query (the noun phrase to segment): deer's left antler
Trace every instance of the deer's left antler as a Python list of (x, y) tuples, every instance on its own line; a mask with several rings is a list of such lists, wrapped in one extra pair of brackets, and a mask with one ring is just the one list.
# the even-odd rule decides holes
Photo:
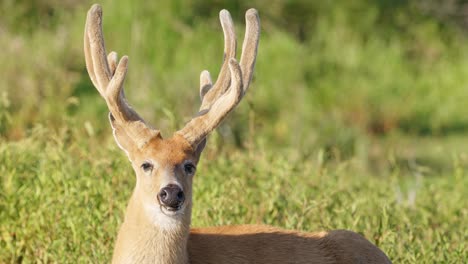
[(185, 127), (176, 133), (182, 135), (195, 149), (201, 141), (202, 142), (209, 133), (214, 130), (227, 115), (231, 112), (244, 96), (250, 84), (254, 70), (260, 33), (260, 23), (258, 12), (254, 9), (249, 9), (246, 13), (246, 31), (241, 55), (240, 64), (236, 61), (236, 38), (232, 18), (227, 10), (220, 11), (220, 19), (224, 34), (225, 43), (224, 50), (224, 60), (217, 80), (213, 86), (210, 75), (208, 71), (202, 71), (200, 78), (200, 94), (202, 101), (199, 114), (188, 122)]

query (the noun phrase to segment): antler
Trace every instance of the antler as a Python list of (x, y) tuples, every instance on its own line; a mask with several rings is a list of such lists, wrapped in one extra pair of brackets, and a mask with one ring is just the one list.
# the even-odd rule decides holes
[[(220, 19), (224, 34), (225, 44), (224, 53), (224, 60), (217, 81), (213, 85), (208, 71), (202, 71), (200, 78), (200, 94), (202, 101), (199, 114), (188, 122), (185, 127), (176, 133), (184, 137), (194, 149), (203, 141), (210, 132), (216, 128), (219, 124), (240, 101), (248, 89), (253, 73), (256, 57), (260, 31), (259, 17), (256, 9), (251, 9), (246, 12), (246, 30), (240, 64), (236, 60), (236, 38), (232, 19), (228, 11), (224, 10), (220, 11)], [(89, 75), (94, 85), (105, 100), (110, 112), (110, 118), (116, 139), (122, 148), (122, 142), (130, 141), (140, 148), (154, 137), (161, 138), (159, 131), (151, 128), (144, 121), (130, 106), (127, 102), (124, 95), (123, 86), (127, 70), (128, 56), (123, 56), (117, 65), (117, 53), (111, 51), (106, 59), (106, 54), (102, 30), (102, 8), (95, 3), (88, 12), (85, 29), (84, 46), (87, 67)]]
[(202, 103), (198, 115), (188, 122), (184, 128), (175, 133), (182, 135), (195, 149), (199, 143), (203, 141), (208, 134), (217, 127), (224, 118), (231, 112), (244, 96), (249, 86), (252, 77), (256, 59), (260, 30), (260, 23), (258, 13), (255, 9), (249, 9), (246, 13), (246, 28), (241, 57), (240, 66), (235, 58), (236, 54), (236, 38), (233, 23), (230, 15), (227, 10), (220, 11), (220, 21), (223, 29), (225, 42), (224, 51), (224, 60), (216, 83), (212, 85), (211, 78), (208, 71), (203, 71), (200, 76), (200, 95), (202, 99)]
[[(117, 53), (111, 51), (106, 59), (106, 53), (102, 30), (102, 10), (100, 5), (94, 4), (88, 12), (85, 28), (84, 41), (84, 47), (87, 70), (90, 77), (94, 85), (106, 102), (110, 113), (109, 117), (117, 140), (121, 145), (123, 140), (131, 140), (137, 147), (141, 147), (152, 138), (159, 135), (159, 131), (152, 129), (146, 125), (145, 121), (133, 110), (127, 102), (124, 95), (123, 86), (127, 71), (128, 57), (124, 55), (117, 65)], [(120, 136), (124, 139), (119, 139)]]

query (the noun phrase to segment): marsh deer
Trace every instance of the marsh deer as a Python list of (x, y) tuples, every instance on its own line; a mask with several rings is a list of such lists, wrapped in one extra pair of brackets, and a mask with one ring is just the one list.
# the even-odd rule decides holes
[(207, 137), (234, 108), (246, 93), (252, 78), (256, 57), (260, 30), (259, 19), (256, 9), (251, 9), (246, 12), (246, 30), (240, 62), (236, 60), (236, 39), (232, 19), (225, 9), (219, 13), (225, 41), (225, 57), (217, 80), (213, 85), (208, 71), (203, 71), (200, 78), (200, 93), (202, 100), (200, 112), (181, 129), (169, 138), (163, 139), (159, 131), (149, 126), (126, 101), (123, 90), (123, 85), (127, 70), (128, 57), (124, 56), (118, 61), (116, 52), (111, 52), (106, 56), (102, 30), (102, 11), (100, 5), (95, 5), (88, 11), (84, 39), (84, 47), (87, 69), (92, 82), (106, 102), (110, 112), (109, 117), (115, 140), (128, 157), (136, 174), (136, 185), (127, 207), (124, 221), (118, 234), (113, 256), (113, 263), (160, 263), (164, 264), (193, 263), (330, 263), (390, 263), (385, 254), (359, 234), (350, 231), (340, 230), (327, 232), (309, 233), (290, 231), (268, 226), (256, 225), (227, 226), (191, 229), (192, 191), (193, 179), (200, 156), (205, 146)]

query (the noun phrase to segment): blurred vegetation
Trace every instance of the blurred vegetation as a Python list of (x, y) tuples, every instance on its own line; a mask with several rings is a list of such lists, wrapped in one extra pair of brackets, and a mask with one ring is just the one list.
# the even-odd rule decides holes
[[(465, 1), (447, 1), (441, 6), (435, 1), (259, 1), (179, 1), (129, 3), (125, 1), (104, 1), (106, 43), (108, 48), (130, 56), (131, 62), (127, 86), (130, 101), (150, 120), (164, 131), (177, 129), (196, 111), (198, 103), (197, 86), (199, 72), (207, 67), (215, 77), (222, 58), (222, 33), (217, 20), (217, 12), (222, 8), (229, 9), (238, 25), (238, 36), (243, 30), (243, 12), (252, 5), (260, 10), (263, 28), (255, 79), (247, 100), (221, 131), (225, 140), (233, 140), (237, 146), (245, 147), (245, 139), (266, 140), (273, 145), (300, 148), (304, 150), (325, 148), (330, 159), (348, 159), (359, 155), (359, 148), (368, 154), (364, 159), (372, 159), (372, 145), (386, 137), (443, 136), (460, 136), (468, 129), (468, 109), (464, 106), (468, 96), (468, 62), (466, 30), (467, 26), (463, 12), (468, 6)], [(83, 22), (90, 1), (22, 0), (5, 0), (0, 4), (1, 12), (9, 14), (0, 18), (1, 44), (5, 51), (0, 56), (4, 79), (0, 84), (3, 96), (2, 110), (15, 117), (1, 123), (2, 138), (17, 139), (25, 137), (28, 131), (39, 122), (58, 129), (68, 121), (77, 124), (89, 122), (98, 135), (107, 135), (108, 127), (99, 117), (107, 111), (91, 84), (84, 67), (82, 47)]]
[[(141, 115), (168, 135), (182, 126), (198, 110), (198, 79), (201, 71), (207, 69), (216, 77), (222, 60), (223, 39), (217, 13), (223, 8), (230, 10), (235, 22), (240, 49), (244, 28), (243, 13), (252, 6), (258, 9), (261, 17), (262, 33), (254, 80), (244, 101), (211, 138), (202, 166), (206, 167), (206, 182), (199, 181), (197, 203), (208, 203), (225, 192), (223, 173), (230, 174), (228, 183), (234, 186), (254, 185), (267, 190), (278, 188), (297, 175), (293, 182), (307, 182), (298, 192), (304, 199), (287, 202), (288, 191), (275, 200), (278, 204), (261, 204), (259, 211), (246, 209), (249, 203), (258, 203), (255, 199), (243, 201), (233, 211), (219, 214), (194, 210), (196, 224), (264, 222), (302, 229), (347, 228), (363, 230), (367, 236), (381, 236), (372, 233), (378, 226), (389, 229), (385, 249), (396, 260), (435, 259), (433, 254), (440, 253), (438, 260), (449, 263), (450, 255), (441, 254), (443, 248), (466, 256), (466, 232), (459, 221), (467, 216), (465, 171), (468, 167), (468, 107), (468, 1), (372, 0), (341, 1), (273, 0), (210, 1), (194, 0), (150, 1), (103, 0), (105, 40), (107, 48), (130, 56), (129, 72), (126, 82), (126, 96)], [(106, 116), (107, 108), (89, 80), (84, 64), (83, 49), (83, 30), (86, 13), (92, 2), (83, 0), (1, 0), (0, 6), (0, 57), (0, 180), (0, 221), (5, 221), (0, 228), (0, 249), (8, 247), (7, 255), (0, 251), (0, 262), (34, 255), (48, 261), (47, 249), (41, 245), (36, 251), (26, 246), (32, 240), (39, 244), (54, 238), (54, 234), (39, 233), (49, 221), (61, 219), (61, 210), (80, 217), (91, 212), (90, 219), (75, 220), (112, 226), (92, 238), (89, 230), (73, 231), (74, 217), (58, 224), (56, 237), (71, 228), (74, 241), (67, 249), (72, 248), (80, 238), (100, 244), (94, 259), (106, 259), (110, 245), (133, 181), (127, 177), (97, 178), (89, 175), (113, 174), (127, 162), (114, 148)], [(28, 221), (27, 206), (42, 208), (37, 204), (41, 199), (23, 201), (15, 194), (48, 196), (59, 186), (63, 187), (54, 199), (97, 199), (98, 205), (87, 204), (86, 211), (68, 211), (58, 205), (47, 214), (48, 206), (36, 214), (42, 222), (24, 232), (25, 238), (14, 243), (22, 224), (18, 220)], [(341, 216), (341, 210), (353, 206), (352, 201), (340, 201), (341, 190), (351, 200), (368, 199), (376, 203), (363, 208), (362, 219), (372, 219), (366, 227), (352, 216)], [(315, 206), (301, 216), (300, 209), (305, 200), (314, 204), (325, 203), (342, 209), (319, 211), (325, 220), (319, 224)], [(417, 198), (417, 209), (408, 209), (405, 198), (420, 189), (423, 194)], [(100, 197), (106, 194), (114, 195), (114, 188), (127, 190), (118, 197)], [(243, 171), (239, 164), (254, 161), (262, 165), (248, 164)], [(274, 179), (269, 188), (266, 176), (271, 174)], [(319, 185), (324, 178), (331, 179), (327, 186)], [(120, 212), (107, 208), (115, 203)], [(230, 203), (220, 201), (218, 210)], [(58, 179), (71, 172), (66, 181)], [(265, 174), (251, 180), (247, 176)], [(63, 262), (53, 253), (53, 261)], [(38, 233), (42, 242), (32, 239)], [(331, 192), (331, 197), (316, 200)], [(382, 223), (382, 214), (389, 218)], [(406, 248), (411, 252), (401, 256)], [(46, 204), (57, 200), (43, 200)], [(445, 245), (436, 252), (437, 245)]]

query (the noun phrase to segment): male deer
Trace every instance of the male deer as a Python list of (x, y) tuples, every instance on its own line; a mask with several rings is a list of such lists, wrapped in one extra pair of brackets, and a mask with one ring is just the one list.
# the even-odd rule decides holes
[(192, 202), (192, 183), (198, 161), (206, 143), (206, 138), (239, 102), (245, 94), (252, 78), (256, 57), (260, 30), (259, 19), (256, 9), (251, 9), (246, 12), (246, 30), (240, 62), (236, 61), (236, 39), (232, 19), (226, 10), (219, 12), (225, 40), (225, 58), (218, 78), (213, 86), (208, 71), (203, 71), (200, 78), (200, 93), (202, 100), (200, 111), (184, 128), (178, 131), (171, 138), (163, 139), (159, 131), (148, 126), (144, 120), (129, 106), (124, 96), (123, 85), (127, 69), (128, 58), (124, 55), (117, 64), (117, 54), (113, 52), (106, 56), (102, 30), (102, 11), (100, 5), (93, 5), (87, 15), (84, 38), (84, 48), (88, 73), (94, 85), (105, 100), (110, 112), (109, 117), (115, 139), (120, 148), (126, 153), (136, 174), (136, 186), (128, 204), (124, 221), (119, 231), (113, 256), (113, 263), (194, 263), (390, 263), (385, 254), (360, 235), (350, 231), (338, 230), (329, 232), (305, 233), (284, 230), (268, 226), (248, 225), (190, 229)]

